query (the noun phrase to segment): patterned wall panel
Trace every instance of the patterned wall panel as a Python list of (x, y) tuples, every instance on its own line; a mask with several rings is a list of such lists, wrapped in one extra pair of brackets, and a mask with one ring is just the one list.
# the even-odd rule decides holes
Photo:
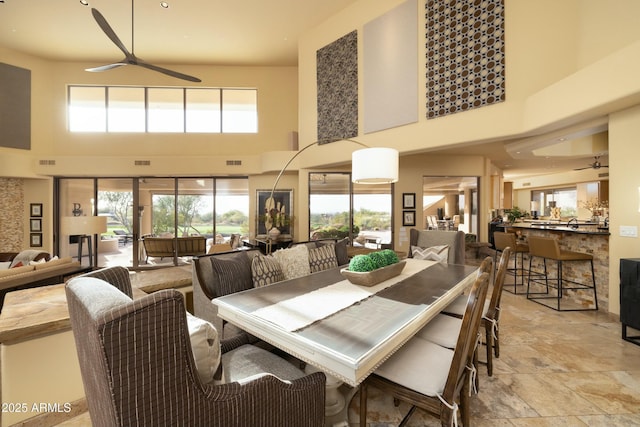
[(504, 0), (426, 0), (427, 115), (428, 119), (435, 118), (504, 101), (505, 97), (504, 17)]
[(17, 252), (22, 249), (24, 240), (24, 224), (25, 218), (23, 218), (24, 210), (24, 192), (22, 179), (0, 178), (0, 252)]
[(358, 45), (357, 31), (353, 31), (317, 51), (317, 112), (318, 116), (317, 131), (318, 140), (324, 143), (358, 136), (358, 57), (357, 53)]

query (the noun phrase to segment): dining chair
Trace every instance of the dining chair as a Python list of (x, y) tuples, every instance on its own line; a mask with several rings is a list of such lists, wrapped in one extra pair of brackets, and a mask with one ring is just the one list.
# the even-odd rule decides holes
[(408, 402), (412, 406), (399, 426), (404, 426), (418, 407), (440, 418), (441, 426), (450, 426), (456, 418), (459, 409), (464, 427), (469, 426), (469, 397), (473, 354), (473, 350), (477, 339), (482, 310), (483, 302), (486, 297), (490, 274), (485, 272), (477, 277), (469, 293), (467, 305), (455, 349), (448, 349), (418, 337), (412, 338), (376, 370), (360, 386), (360, 426), (365, 427), (367, 422), (367, 393), (370, 386), (392, 395), (394, 399)]
[[(493, 283), (493, 287), (490, 298), (485, 299), (480, 326), (484, 329), (486, 350), (487, 370), (488, 376), (492, 376), (493, 370), (493, 356), (499, 358), (500, 349), (499, 328), (500, 311), (502, 292), (504, 288), (504, 283), (510, 257), (512, 252), (510, 246), (503, 249)], [(443, 314), (453, 318), (462, 318), (465, 308), (465, 297), (461, 296), (443, 310)]]
[(449, 246), (448, 251), (448, 257), (447, 262), (451, 264), (465, 264), (465, 233), (461, 231), (424, 230), (419, 230), (413, 227), (411, 230), (410, 228), (409, 251), (408, 257), (414, 257), (413, 252), (414, 248), (422, 248), (422, 249), (445, 245)]
[[(452, 316), (441, 312), (428, 322), (415, 336), (434, 343), (443, 347), (453, 349), (457, 343), (458, 338), (462, 324), (462, 316)], [(493, 265), (493, 261), (490, 257), (486, 257), (481, 264), (478, 270), (478, 277), (483, 273), (490, 273)], [(459, 300), (464, 300), (463, 313), (466, 308), (466, 304), (469, 296), (465, 294), (459, 297)]]
[[(221, 343), (222, 359), (221, 377), (211, 375), (205, 383), (195, 356), (195, 348), (183, 295), (175, 290), (158, 291), (135, 300), (112, 284), (93, 276), (72, 278), (65, 286), (71, 323), (92, 426), (172, 426), (176, 425), (234, 427), (256, 426), (323, 427), (325, 407), (325, 375), (321, 372), (307, 374), (275, 355), (246, 343), (229, 351)], [(126, 282), (128, 278), (116, 271), (113, 277)], [(215, 383), (216, 378), (225, 378), (225, 384)]]

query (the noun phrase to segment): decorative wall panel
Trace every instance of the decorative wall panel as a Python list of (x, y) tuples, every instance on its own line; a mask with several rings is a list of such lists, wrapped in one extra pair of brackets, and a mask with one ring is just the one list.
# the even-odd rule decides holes
[(418, 6), (417, 0), (408, 0), (374, 20), (364, 25), (362, 39), (363, 47), (363, 91), (364, 105), (363, 120), (364, 134), (416, 122), (419, 116), (418, 109), (420, 93), (418, 82), (419, 57), (418, 52), (418, 26), (417, 22)]
[(426, 0), (427, 113), (429, 119), (505, 101), (504, 16), (504, 0)]
[(24, 233), (24, 225), (26, 220), (24, 217), (24, 183), (22, 179), (4, 178), (0, 178), (0, 252), (18, 252), (23, 249)]
[(358, 46), (357, 31), (353, 31), (317, 51), (317, 112), (318, 116), (317, 129), (318, 140), (325, 143), (343, 139), (356, 137), (358, 133), (358, 57), (357, 52)]
[(0, 63), (0, 136), (0, 146), (27, 150), (31, 149), (31, 71), (26, 69), (7, 64)]

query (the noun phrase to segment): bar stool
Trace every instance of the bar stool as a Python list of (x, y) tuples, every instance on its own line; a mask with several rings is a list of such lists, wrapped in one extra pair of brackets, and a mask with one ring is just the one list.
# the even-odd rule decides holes
[[(505, 248), (510, 247), (514, 260), (514, 268), (507, 268), (507, 274), (514, 276), (513, 291), (509, 289), (505, 283), (504, 290), (518, 295), (518, 287), (520, 286), (524, 289), (524, 278), (525, 274), (524, 261), (524, 254), (529, 252), (529, 248), (528, 244), (519, 242), (515, 233), (509, 232), (495, 232), (494, 234), (494, 242), (495, 248), (494, 263), (497, 267), (498, 254), (503, 252)], [(518, 266), (518, 254), (520, 259), (520, 263)], [(517, 281), (519, 277), (521, 281)], [(526, 292), (520, 292), (521, 294)]]
[[(593, 255), (584, 252), (570, 251), (560, 249), (557, 239), (532, 236), (528, 236), (529, 250), (529, 274), (527, 288), (527, 298), (533, 301), (558, 311), (569, 311), (598, 310), (598, 304), (594, 270), (593, 263)], [(561, 308), (561, 301), (565, 290), (593, 290), (593, 296), (595, 308), (584, 308), (580, 307), (566, 308)], [(567, 262), (589, 262), (591, 271), (592, 280), (592, 284), (579, 282), (567, 279), (563, 275), (563, 264)], [(536, 278), (532, 279), (532, 259), (536, 257), (543, 258), (544, 273), (534, 273), (543, 279)], [(549, 277), (546, 264), (547, 259), (556, 261), (557, 272), (556, 277)], [(545, 292), (531, 292), (531, 285), (532, 283), (545, 286)], [(545, 299), (556, 299), (556, 304), (555, 308), (552, 304), (545, 303)], [(550, 287), (556, 290), (556, 296), (549, 292)]]

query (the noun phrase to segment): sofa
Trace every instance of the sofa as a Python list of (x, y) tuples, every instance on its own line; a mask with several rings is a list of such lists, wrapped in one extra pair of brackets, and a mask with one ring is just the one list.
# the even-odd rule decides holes
[(7, 291), (23, 287), (27, 287), (40, 286), (59, 283), (64, 283), (64, 277), (84, 271), (79, 261), (75, 261), (70, 257), (59, 258), (57, 257), (51, 257), (49, 253), (37, 250), (25, 250), (20, 252), (6, 252), (0, 253), (0, 309), (4, 299), (4, 295)]
[(143, 243), (146, 255), (146, 260), (149, 257), (157, 257), (161, 258), (174, 256), (176, 245), (177, 244), (177, 257), (188, 256), (196, 256), (206, 253), (206, 238), (203, 236), (188, 236), (186, 237), (143, 237)]
[(330, 239), (324, 240), (295, 243), (288, 248), (276, 251), (269, 255), (264, 255), (257, 249), (244, 249), (193, 257), (192, 279), (193, 285), (194, 311), (195, 315), (212, 323), (223, 335), (226, 340), (242, 332), (233, 326), (225, 324), (217, 315), (217, 307), (211, 302), (214, 298), (296, 277), (305, 274), (309, 274), (329, 268), (348, 264), (347, 247), (347, 238), (339, 241)]

